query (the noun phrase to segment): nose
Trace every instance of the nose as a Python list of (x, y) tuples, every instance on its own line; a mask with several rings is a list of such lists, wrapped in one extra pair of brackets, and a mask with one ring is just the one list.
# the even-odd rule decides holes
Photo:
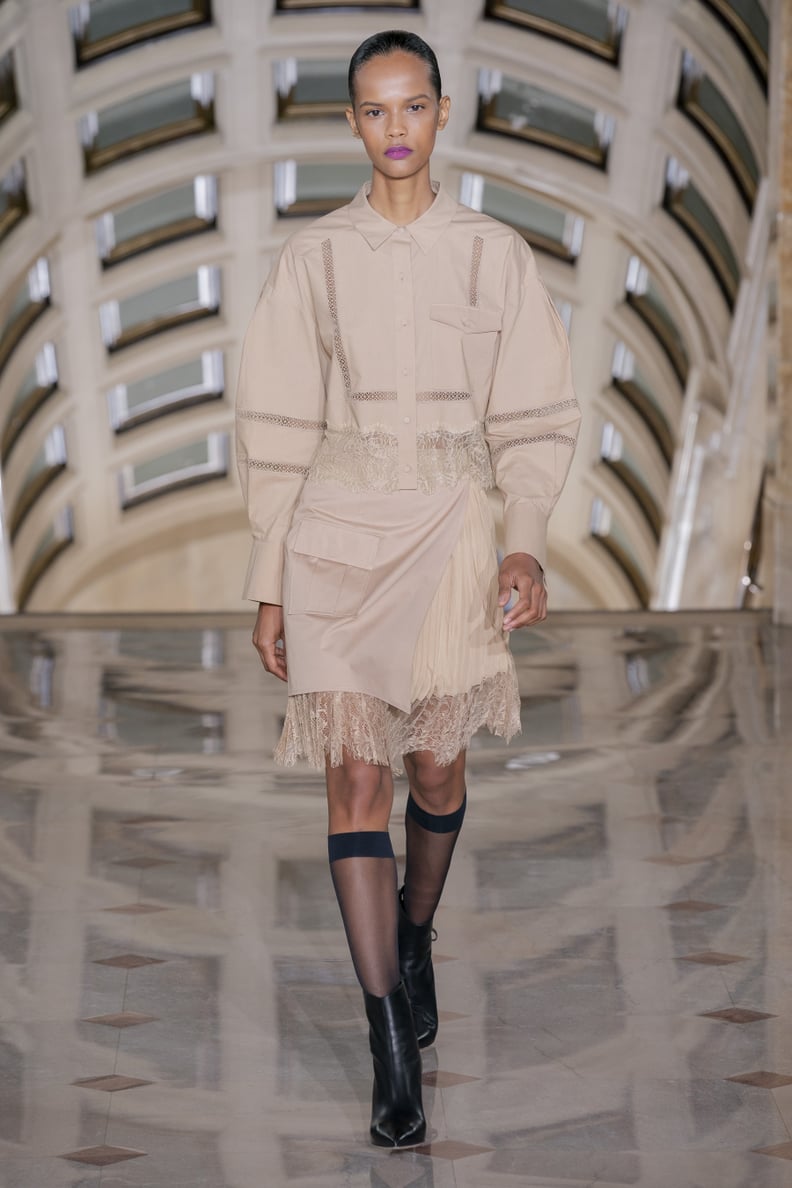
[(398, 113), (389, 118), (386, 131), (388, 136), (392, 138), (399, 138), (403, 136), (405, 132), (404, 121), (402, 115)]

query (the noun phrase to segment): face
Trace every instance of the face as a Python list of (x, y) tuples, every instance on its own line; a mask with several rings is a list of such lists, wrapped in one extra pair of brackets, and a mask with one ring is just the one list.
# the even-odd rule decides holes
[(414, 176), (427, 165), (434, 146), (437, 131), (443, 129), (448, 121), (451, 100), (446, 96), (438, 100), (432, 87), (428, 65), (415, 55), (400, 51), (373, 57), (360, 68), (355, 79), (355, 107), (346, 109), (347, 118), (354, 134), (360, 138), (375, 169), (391, 179)]

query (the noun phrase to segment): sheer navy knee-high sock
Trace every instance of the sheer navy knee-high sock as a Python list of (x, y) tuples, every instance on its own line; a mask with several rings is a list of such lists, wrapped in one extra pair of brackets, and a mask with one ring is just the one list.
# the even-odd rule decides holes
[(438, 815), (425, 812), (409, 794), (405, 817), (406, 839), (406, 864), (404, 886), (404, 909), (412, 923), (419, 925), (430, 923), (439, 903), (457, 840), (466, 812), (466, 795), (458, 809), (449, 814)]
[(397, 868), (389, 834), (384, 831), (358, 831), (328, 835), (328, 853), (332, 877), (356, 974), (363, 990), (378, 997), (389, 995), (399, 983)]

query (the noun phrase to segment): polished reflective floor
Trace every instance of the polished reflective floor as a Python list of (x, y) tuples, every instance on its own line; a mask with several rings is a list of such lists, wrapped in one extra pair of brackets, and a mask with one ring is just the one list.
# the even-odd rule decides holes
[[(508, 747), (482, 736), (470, 752), (468, 816), (438, 918), (437, 971), (443, 1014), (438, 1044), (423, 1055), (431, 1141), (417, 1152), (391, 1153), (367, 1145), (370, 1069), (360, 993), (354, 983), (327, 871), (322, 780), (308, 769), (276, 770), (270, 757), (284, 711), (282, 687), (260, 669), (241, 619), (24, 620), (0, 625), (0, 1183), (6, 1188), (372, 1188), (622, 1188), (792, 1188), (792, 637), (758, 615), (562, 616), (515, 641), (523, 698), (523, 735)], [(391, 833), (400, 854), (405, 786), (400, 782)]]

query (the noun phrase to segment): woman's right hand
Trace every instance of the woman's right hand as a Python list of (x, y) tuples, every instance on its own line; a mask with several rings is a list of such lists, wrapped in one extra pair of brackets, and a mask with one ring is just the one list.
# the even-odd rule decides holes
[(287, 679), (287, 668), (284, 635), (283, 607), (275, 604), (260, 603), (253, 634), (253, 643), (266, 670), (285, 682)]

